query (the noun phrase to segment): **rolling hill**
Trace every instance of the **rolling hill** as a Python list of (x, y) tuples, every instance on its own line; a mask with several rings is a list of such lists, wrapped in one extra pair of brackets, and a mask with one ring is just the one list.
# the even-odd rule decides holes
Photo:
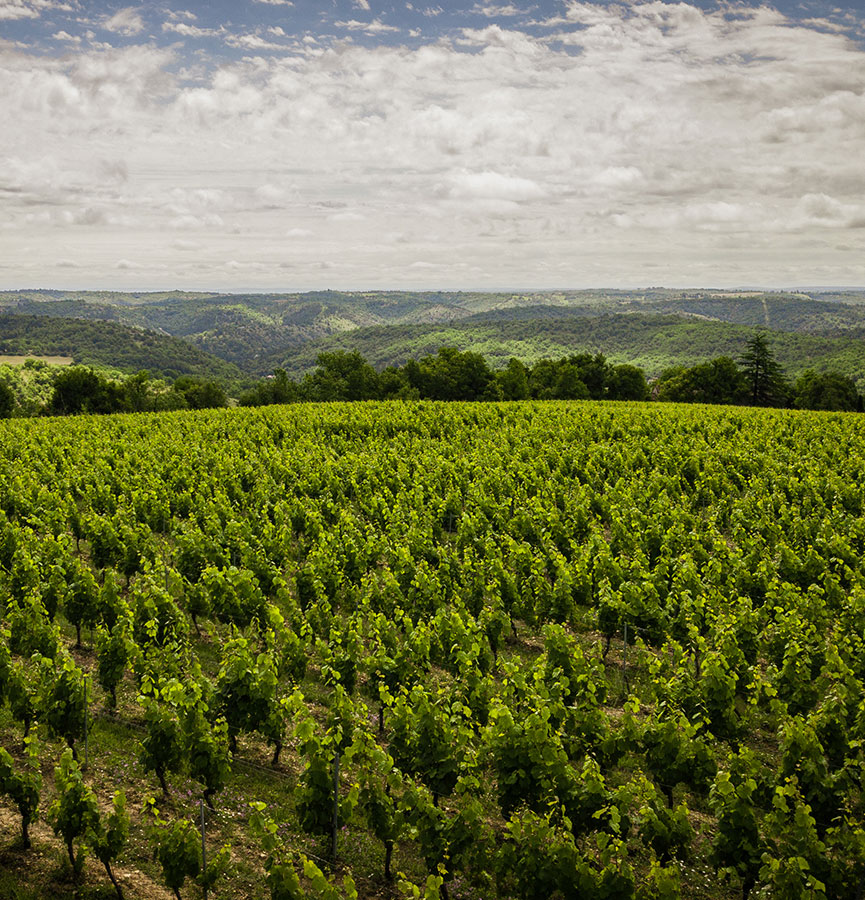
[(219, 380), (226, 384), (241, 384), (248, 380), (237, 367), (178, 338), (113, 322), (26, 315), (1, 314), (0, 319), (0, 355), (70, 356), (75, 363), (118, 370), (128, 373), (147, 368), (154, 376), (173, 379), (181, 375), (195, 375)]
[[(670, 315), (620, 314), (593, 316), (560, 314), (559, 318), (471, 319), (445, 326), (394, 326), (361, 329), (310, 342), (296, 351), (266, 361), (274, 367), (281, 366), (295, 377), (314, 367), (319, 352), (356, 349), (378, 369), (431, 353), (446, 345), (482, 353), (494, 367), (502, 365), (512, 356), (531, 363), (544, 357), (555, 358), (584, 351), (602, 352), (614, 363), (630, 362), (643, 368), (653, 378), (672, 365), (691, 365), (719, 355), (738, 356), (754, 328), (742, 325)], [(865, 328), (832, 335), (769, 331), (771, 345), (787, 374), (794, 377), (809, 367), (819, 370), (833, 369), (850, 375), (862, 387), (865, 383)]]

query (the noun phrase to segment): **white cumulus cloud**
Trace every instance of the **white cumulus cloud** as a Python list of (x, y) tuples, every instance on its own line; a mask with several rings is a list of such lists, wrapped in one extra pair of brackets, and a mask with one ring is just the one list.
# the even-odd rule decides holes
[(449, 195), (454, 198), (487, 199), (519, 202), (538, 199), (544, 197), (546, 193), (542, 187), (532, 180), (523, 177), (507, 175), (492, 171), (475, 172), (466, 172), (453, 175), (450, 179)]
[[(546, 28), (521, 28), (516, 17), (409, 46), (347, 38), (393, 32), (386, 20), (341, 20), (339, 37), (295, 35), (285, 23), (251, 32), (162, 12), (169, 50), (138, 39), (132, 46), (96, 48), (67, 39), (55, 24), (57, 56), (0, 44), (0, 119), (16, 126), (0, 130), (0, 192), (4, 205), (4, 274), (12, 284), (38, 284), (40, 259), (75, 259), (77, 279), (110, 282), (118, 260), (135, 260), (146, 268), (130, 270), (129, 280), (163, 270), (172, 285), (283, 288), (288, 263), (294, 284), (360, 287), (371, 285), (448, 287), (527, 286), (670, 283), (854, 283), (865, 254), (865, 50), (844, 32), (795, 22), (769, 7), (703, 10), (691, 4), (654, 1), (631, 4), (568, 3)], [(212, 38), (242, 51), (208, 66), (198, 45), (177, 38)], [(48, 4), (0, 0), (0, 19), (40, 13)], [(116, 28), (135, 28), (143, 7), (125, 7)]]
[(144, 22), (135, 7), (126, 7), (116, 12), (115, 14), (103, 21), (102, 25), (105, 29), (128, 36), (138, 34), (145, 29)]
[(55, 2), (51, 0), (0, 0), (0, 20), (31, 19), (39, 18), (43, 12), (54, 9), (70, 10), (71, 8), (68, 4)]
[(400, 28), (383, 23), (380, 19), (374, 19), (370, 22), (363, 22), (356, 20), (339, 20), (333, 23), (337, 27), (353, 31), (362, 31), (368, 34), (372, 35), (384, 33), (391, 33), (400, 31)]

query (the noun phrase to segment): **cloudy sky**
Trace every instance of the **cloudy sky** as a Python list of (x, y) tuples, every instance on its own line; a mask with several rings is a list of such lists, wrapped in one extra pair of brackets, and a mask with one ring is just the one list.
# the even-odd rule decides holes
[(77, 0), (0, 0), (0, 287), (240, 290), (335, 288), (553, 288), (611, 286), (865, 285), (865, 10), (811, 0), (755, 2), (580, 2), (573, 0), (438, 3), (371, 0), (231, 0), (146, 2), (133, 5)]

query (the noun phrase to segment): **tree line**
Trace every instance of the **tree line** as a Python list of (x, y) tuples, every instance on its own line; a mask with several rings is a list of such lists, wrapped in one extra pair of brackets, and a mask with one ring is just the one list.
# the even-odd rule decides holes
[(230, 403), (225, 390), (219, 382), (198, 376), (184, 375), (169, 384), (143, 370), (127, 377), (118, 379), (84, 366), (71, 366), (56, 370), (52, 379), (49, 397), (43, 402), (25, 401), (7, 381), (0, 381), (0, 418), (48, 415), (99, 414), (224, 407)]
[(764, 334), (754, 334), (737, 360), (725, 355), (691, 367), (679, 366), (665, 370), (658, 379), (648, 382), (644, 370), (632, 364), (612, 365), (603, 354), (582, 353), (556, 359), (542, 359), (530, 365), (512, 357), (504, 368), (494, 371), (480, 353), (445, 347), (418, 360), (410, 359), (402, 367), (390, 366), (378, 373), (358, 351), (336, 351), (319, 354), (316, 369), (294, 382), (282, 368), (239, 397), (240, 405), (250, 406), (309, 401), (346, 401), (400, 399), (424, 399), (462, 401), (524, 400), (528, 399), (661, 401), (787, 407), (819, 410), (862, 411), (864, 401), (851, 377), (838, 373), (807, 370), (794, 382), (785, 376)]
[(851, 377), (835, 372), (817, 372), (808, 369), (793, 382), (786, 377), (764, 335), (757, 333), (750, 339), (738, 360), (723, 356), (689, 368), (679, 366), (665, 371), (656, 383), (654, 393), (657, 399), (664, 401), (785, 407), (816, 410), (863, 411), (863, 399)]
[[(482, 354), (444, 346), (435, 353), (378, 371), (356, 350), (319, 353), (316, 369), (296, 381), (280, 368), (238, 397), (240, 406), (260, 406), (283, 403), (381, 400), (508, 401), (535, 399), (688, 402), (841, 411), (863, 411), (863, 398), (851, 377), (835, 372), (804, 371), (794, 382), (785, 376), (764, 334), (756, 333), (737, 359), (724, 355), (691, 367), (677, 366), (665, 370), (657, 379), (648, 382), (644, 370), (632, 364), (613, 364), (601, 353), (583, 353), (527, 364), (512, 357), (503, 369), (493, 370)], [(36, 408), (35, 414), (58, 415), (198, 409), (229, 406), (231, 402), (219, 382), (195, 376), (180, 376), (170, 386), (142, 371), (119, 381), (80, 365), (61, 370), (54, 378), (51, 400)], [(28, 414), (8, 385), (0, 380), (0, 417)]]
[(583, 353), (555, 360), (543, 359), (532, 366), (512, 358), (502, 370), (494, 371), (480, 353), (445, 347), (418, 360), (410, 359), (402, 367), (390, 366), (378, 373), (358, 351), (336, 351), (318, 355), (316, 369), (296, 383), (281, 369), (240, 397), (240, 404), (249, 406), (298, 401), (421, 399), (452, 401), (483, 401), (535, 399), (597, 399), (648, 400), (649, 391), (644, 372), (633, 365), (611, 365), (602, 354)]

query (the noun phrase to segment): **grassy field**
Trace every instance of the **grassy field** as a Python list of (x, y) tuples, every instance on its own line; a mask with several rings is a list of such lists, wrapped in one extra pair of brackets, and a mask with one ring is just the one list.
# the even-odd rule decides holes
[(67, 366), (73, 363), (72, 357), (66, 356), (10, 355), (6, 355), (0, 354), (0, 365), (21, 366), (30, 361), (37, 361), (56, 366)]

